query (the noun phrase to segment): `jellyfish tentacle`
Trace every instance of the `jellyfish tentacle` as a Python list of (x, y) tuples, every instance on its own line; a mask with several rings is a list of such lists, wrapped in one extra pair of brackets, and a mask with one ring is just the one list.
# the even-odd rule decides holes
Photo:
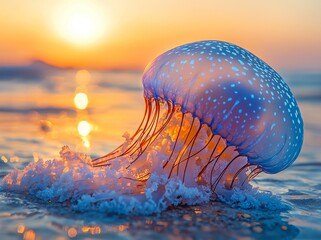
[(145, 125), (140, 135), (133, 144), (130, 145), (123, 154), (123, 155), (127, 154), (132, 151), (132, 150), (138, 144), (140, 147), (141, 145), (141, 140), (144, 136), (150, 127), (151, 124), (150, 119), (153, 111), (152, 102), (151, 100), (148, 100), (148, 104), (146, 106), (147, 110), (148, 108), (147, 120)]
[(144, 179), (137, 179), (129, 177), (120, 177), (117, 179), (125, 179), (133, 181), (145, 182), (148, 181), (148, 178)]
[(165, 119), (168, 119), (168, 117), (172, 111), (174, 107), (175, 107), (171, 101), (166, 101), (167, 105), (167, 109)]
[(144, 175), (137, 178), (137, 179), (141, 179), (146, 177), (152, 173), (149, 172)]
[[(195, 143), (195, 141), (202, 128), (202, 124), (200, 122), (200, 125), (197, 131), (192, 140), (191, 139), (192, 144), (189, 150), (188, 157), (187, 157), (185, 166), (183, 176), (183, 183), (185, 180), (186, 171), (188, 166), (189, 160), (191, 157), (191, 153)], [(181, 160), (180, 163), (182, 162)]]
[(262, 171), (261, 167), (258, 167), (254, 173), (248, 176), (248, 181), (249, 181), (253, 180), (256, 176), (262, 172)]
[(179, 174), (179, 167), (182, 162), (181, 159), (183, 157), (190, 146), (197, 137), (197, 136), (199, 133), (201, 126), (199, 126), (199, 127), (195, 134), (193, 135), (188, 143), (186, 143), (189, 138), (189, 136), (193, 127), (194, 127), (194, 117), (192, 123), (192, 124), (186, 137), (184, 143), (182, 150), (179, 153), (174, 162), (170, 173), (169, 176), (170, 177), (172, 173), (172, 171), (176, 166), (177, 172), (177, 177)]
[[(210, 134), (213, 136), (209, 137), (210, 139), (201, 149), (187, 157), (180, 161), (180, 163), (182, 163), (186, 161), (190, 158), (195, 156), (201, 152), (209, 145), (212, 140), (214, 136), (217, 136), (213, 134)], [(177, 164), (174, 166), (177, 166), (178, 162)]]
[[(129, 155), (132, 156), (138, 151), (138, 153), (134, 160), (125, 168), (128, 169), (131, 165), (132, 164), (137, 161), (147, 148), (148, 146), (148, 142), (150, 142), (151, 138), (150, 133), (152, 136), (155, 132), (157, 127), (157, 125), (159, 118), (159, 106), (158, 102), (156, 102), (155, 113), (153, 117), (152, 122), (148, 130), (148, 132), (140, 144), (140, 147), (142, 148), (137, 148)], [(142, 150), (144, 145), (146, 145), (147, 142), (147, 146), (145, 146), (144, 150)], [(151, 133), (152, 131), (152, 135)]]
[[(157, 127), (159, 120), (160, 110), (160, 106), (159, 102), (156, 101), (155, 106), (155, 115), (156, 117), (151, 126), (148, 133), (146, 135), (144, 139), (143, 138), (141, 145), (140, 143), (141, 148), (138, 148), (141, 150), (138, 152), (138, 156), (139, 156), (144, 152), (140, 149), (142, 149), (142, 145), (143, 147), (147, 142), (147, 147), (149, 142), (150, 142), (152, 137), (155, 133), (156, 129), (157, 131)], [(135, 150), (131, 155), (131, 156), (135, 154)]]
[(214, 192), (218, 184), (222, 178), (229, 167), (235, 160), (240, 158), (241, 157), (245, 157), (245, 155), (239, 154), (237, 155), (231, 160), (230, 161), (225, 167), (218, 177), (216, 179), (214, 183), (215, 185), (213, 190)]
[(165, 164), (163, 166), (164, 169), (170, 161), (172, 157), (174, 152), (179, 138), (183, 123), (185, 115), (185, 113), (182, 113), (181, 120), (179, 127), (178, 134), (177, 132), (176, 140), (175, 140), (173, 148), (169, 157)]
[(172, 117), (175, 112), (175, 108), (174, 108), (170, 105), (168, 108), (167, 114), (165, 119), (163, 123), (160, 128), (156, 131), (154, 135), (152, 135), (153, 139), (149, 144), (149, 145), (153, 143), (162, 132), (167, 126), (170, 121)]
[(214, 154), (214, 153), (216, 150), (218, 145), (219, 145), (221, 138), (221, 136), (216, 143), (216, 144), (210, 155), (207, 163), (201, 170), (198, 175), (199, 178), (205, 171), (208, 166), (211, 162), (211, 159)]
[[(176, 164), (177, 161), (178, 164), (176, 168), (177, 172), (177, 175), (179, 175), (179, 163), (180, 159), (179, 156), (183, 154), (186, 150), (188, 146), (186, 146), (186, 143), (188, 139), (194, 125), (195, 119), (196, 118), (192, 118), (192, 122), (186, 137), (183, 145), (183, 150), (180, 151), (177, 158), (176, 158), (172, 168), (173, 170), (173, 168)], [(170, 177), (172, 172), (171, 170), (169, 177)]]
[[(171, 105), (168, 105), (168, 109), (166, 117), (163, 124), (162, 125), (157, 131), (157, 124), (154, 126), (156, 127), (155, 130), (151, 136), (147, 138), (147, 139), (144, 143), (147, 141), (148, 141), (148, 143), (147, 147), (154, 142), (161, 133), (166, 127), (167, 125), (170, 121), (174, 113), (174, 108), (171, 107)], [(158, 116), (160, 112), (160, 109), (158, 109)], [(144, 145), (143, 143), (142, 145)]]
[(211, 169), (210, 178), (210, 183), (212, 184), (210, 184), (212, 187), (213, 176), (214, 170), (216, 165), (219, 161), (224, 152), (230, 147), (226, 145), (222, 151), (220, 152), (222, 153), (220, 153), (211, 160), (209, 161), (212, 162), (215, 160), (215, 161)]
[(229, 188), (232, 189), (233, 186), (236, 179), (241, 172), (245, 169), (251, 165), (252, 164), (247, 163), (241, 167), (235, 174), (236, 175), (234, 175)]
[[(145, 121), (147, 115), (148, 107), (147, 108), (148, 104), (148, 100), (149, 102), (148, 98), (144, 97), (145, 106), (144, 115), (142, 120), (136, 131), (130, 138), (132, 141), (135, 138), (142, 129), (141, 128), (143, 125)], [(118, 147), (118, 148), (122, 146), (123, 144)]]
[[(138, 144), (140, 140), (144, 135), (146, 133), (146, 129), (149, 125), (151, 114), (152, 109), (151, 100), (147, 99), (145, 99), (145, 115), (147, 115), (146, 122), (143, 129), (142, 130), (140, 136), (132, 143), (128, 146), (127, 146), (126, 150), (118, 155), (114, 156), (119, 150), (115, 152), (113, 150), (113, 152), (99, 158), (94, 159), (93, 162), (93, 166), (97, 166), (95, 167), (102, 166), (106, 166), (106, 163), (121, 156), (123, 156), (127, 154)], [(123, 145), (122, 143), (122, 145), (118, 147), (118, 149), (122, 147)]]
[[(157, 105), (157, 102), (154, 107), (153, 103), (151, 106), (151, 109), (154, 109), (150, 112), (152, 112), (152, 116), (153, 116), (150, 123), (147, 128), (146, 127), (145, 133), (139, 140), (139, 146), (144, 146), (145, 143), (149, 138), (151, 134), (157, 125), (157, 123), (159, 116)], [(138, 150), (137, 148), (132, 151), (134, 152), (131, 152), (130, 156), (133, 156)]]
[[(157, 138), (166, 127), (167, 125), (170, 121), (175, 111), (175, 107), (174, 109), (171, 104), (168, 104), (168, 111), (167, 118), (161, 127), (156, 131), (157, 127), (157, 122), (156, 124), (153, 132), (149, 138), (143, 143), (142, 142), (141, 146), (145, 145), (145, 144), (147, 140), (147, 143), (145, 147), (141, 152), (136, 158), (135, 160), (130, 163), (130, 165), (136, 161), (138, 160), (138, 159), (143, 153)], [(157, 113), (159, 116), (159, 110), (160, 112), (159, 106), (158, 104), (157, 108), (158, 108)], [(157, 121), (158, 123), (158, 119), (157, 117)], [(128, 165), (127, 168), (129, 167)]]
[(241, 185), (242, 186), (246, 183), (244, 182), (248, 182), (250, 181), (260, 173), (262, 172), (262, 170), (260, 166), (255, 166), (247, 176), (244, 180)]
[[(207, 142), (202, 148), (191, 155), (188, 157), (190, 158), (195, 156), (200, 153), (207, 147), (208, 147), (208, 146), (211, 142), (215, 135), (211, 133), (211, 136), (210, 136), (208, 141)], [(182, 162), (183, 162), (187, 160), (187, 158), (186, 158), (181, 161)]]
[[(159, 113), (158, 102), (156, 102), (154, 108), (152, 104), (152, 108), (153, 110), (152, 113), (153, 117), (151, 123), (146, 130), (147, 133), (144, 135), (142, 139), (140, 139), (140, 144), (138, 145), (142, 146), (144, 145), (147, 139), (149, 139), (151, 132), (154, 132), (158, 122), (159, 117)], [(138, 149), (137, 148), (129, 155), (132, 156), (133, 156)]]

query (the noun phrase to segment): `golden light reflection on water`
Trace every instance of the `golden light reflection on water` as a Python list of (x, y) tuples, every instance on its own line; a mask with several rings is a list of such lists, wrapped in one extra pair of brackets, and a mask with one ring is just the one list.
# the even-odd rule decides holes
[(82, 137), (82, 142), (83, 140), (82, 144), (83, 142), (84, 147), (89, 148), (90, 148), (91, 144), (90, 146), (90, 142), (87, 137)]
[(20, 224), (17, 228), (17, 233), (21, 233), (20, 234), (24, 233), (25, 229), (25, 226), (21, 224), (21, 226)]
[(9, 162), (8, 161), (8, 160), (5, 156), (1, 156), (1, 160), (5, 163)]
[(83, 120), (78, 123), (78, 127), (77, 127), (79, 135), (82, 135), (80, 136), (85, 137), (89, 135), (91, 131), (92, 128), (90, 123), (87, 121)]
[(77, 115), (78, 121), (77, 129), (78, 133), (81, 138), (82, 142), (82, 145), (86, 148), (90, 148), (91, 145), (89, 139), (89, 135), (91, 132), (93, 128), (91, 123), (88, 121), (89, 115), (87, 111), (89, 100), (87, 92), (88, 86), (91, 80), (91, 74), (86, 70), (78, 70), (75, 76), (75, 81), (77, 85), (74, 98), (74, 104), (77, 111)]
[(23, 239), (26, 240), (35, 240), (36, 238), (36, 234), (33, 230), (29, 230), (25, 232), (23, 236)]
[(39, 157), (37, 152), (34, 152), (33, 155), (34, 162), (38, 162), (39, 161)]
[(77, 229), (72, 227), (73, 228), (69, 228), (68, 231), (68, 235), (71, 239), (72, 238), (76, 237), (78, 233), (77, 234)]
[(118, 226), (118, 231), (121, 232), (126, 231), (129, 227), (129, 225), (127, 224), (122, 224)]
[(83, 226), (81, 229), (82, 232), (85, 233), (91, 233), (93, 235), (102, 233), (101, 232), (101, 227), (99, 226)]
[(76, 108), (80, 110), (83, 110), (87, 108), (88, 104), (88, 97), (86, 93), (80, 92), (78, 94), (77, 92), (74, 98), (74, 103)]
[[(102, 232), (102, 227), (98, 225), (88, 226), (90, 225), (83, 225), (85, 226), (77, 227), (72, 227), (64, 226), (63, 229), (64, 230), (66, 235), (70, 238), (77, 238), (78, 234), (82, 234), (81, 233), (85, 234), (96, 235), (100, 235)], [(22, 237), (22, 239), (29, 240), (40, 239), (35, 230), (29, 229), (23, 224), (21, 224), (17, 226), (16, 231), (19, 235), (20, 233)], [(112, 227), (114, 228), (108, 227), (108, 231), (123, 231), (128, 228), (123, 226), (125, 225), (119, 225), (117, 226)], [(56, 240), (60, 240), (67, 239), (67, 237), (65, 236), (60, 236), (56, 238)]]
[[(28, 119), (21, 118), (21, 114), (2, 115), (4, 124), (0, 130), (12, 139), (16, 138), (17, 134), (28, 141), (22, 142), (18, 139), (11, 144), (11, 149), (7, 152), (0, 153), (1, 162), (15, 162), (23, 163), (25, 160), (50, 159), (57, 156), (61, 145), (67, 145), (76, 150), (98, 154), (104, 154), (106, 150), (111, 150), (119, 145), (123, 140), (122, 136), (125, 130), (132, 133), (136, 128), (141, 120), (144, 111), (142, 94), (137, 91), (124, 91), (121, 89), (111, 87), (101, 86), (98, 84), (105, 81), (124, 82), (124, 85), (133, 82), (140, 74), (108, 73), (104, 74), (95, 71), (79, 70), (69, 70), (65, 72), (57, 72), (57, 76), (64, 80), (56, 84), (64, 86), (49, 94), (45, 91), (41, 91), (41, 86), (37, 86), (40, 90), (38, 91), (26, 91), (9, 94), (0, 94), (0, 101), (6, 104), (6, 99), (11, 98), (14, 106), (19, 106), (19, 109), (36, 109), (32, 112), (28, 113)], [(82, 110), (77, 108), (74, 103), (74, 99), (77, 93), (86, 93), (88, 100), (88, 104), (86, 108)], [(80, 121), (85, 121), (91, 125), (90, 131), (86, 137), (82, 130), (82, 136), (78, 130), (78, 125)], [(20, 156), (22, 149), (26, 154)], [(32, 156), (34, 152), (39, 156)], [(9, 124), (6, 128), (7, 121)]]
[(20, 160), (21, 159), (17, 156), (13, 156), (11, 157), (10, 158), (10, 163), (19, 162)]
[(28, 231), (24, 225), (19, 225), (17, 229), (17, 232), (21, 234), (23, 234), (23, 239), (26, 240), (35, 240), (36, 238), (36, 232), (34, 230), (28, 229)]

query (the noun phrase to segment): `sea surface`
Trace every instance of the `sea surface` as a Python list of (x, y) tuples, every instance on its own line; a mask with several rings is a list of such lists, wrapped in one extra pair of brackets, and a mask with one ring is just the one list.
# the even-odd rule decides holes
[[(300, 155), (293, 165), (284, 171), (274, 175), (262, 174), (253, 180), (253, 184), (263, 190), (270, 191), (281, 198), (282, 203), (288, 206), (285, 210), (267, 210), (234, 208), (222, 202), (213, 202), (201, 205), (172, 207), (161, 213), (148, 216), (124, 216), (94, 212), (79, 212), (72, 209), (69, 205), (42, 201), (32, 196), (0, 191), (0, 239), (116, 239), (273, 239), (321, 239), (321, 73), (283, 73), (282, 75), (292, 90), (298, 102), (303, 118), (305, 126), (304, 144)], [(38, 62), (24, 67), (0, 67), (0, 180), (15, 168), (23, 169), (29, 162), (41, 159), (51, 159), (59, 156), (59, 152), (64, 145), (68, 145), (72, 150), (83, 152), (93, 157), (100, 156), (109, 152), (122, 143), (124, 131), (133, 133), (143, 116), (144, 108), (143, 91), (141, 83), (141, 71), (109, 71), (66, 69), (61, 69)], [(74, 104), (75, 95), (81, 92), (87, 95), (89, 103), (86, 107), (83, 99)]]

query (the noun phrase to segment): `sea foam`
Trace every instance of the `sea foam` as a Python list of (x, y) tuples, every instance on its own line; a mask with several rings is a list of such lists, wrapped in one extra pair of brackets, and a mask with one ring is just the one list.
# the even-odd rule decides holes
[[(91, 167), (91, 158), (83, 153), (71, 151), (68, 146), (64, 146), (60, 152), (60, 158), (49, 160), (41, 160), (30, 162), (22, 171), (16, 168), (3, 178), (0, 187), (1, 191), (13, 192), (36, 197), (46, 202), (59, 202), (63, 204), (71, 204), (74, 210), (79, 211), (95, 211), (111, 213), (124, 214), (146, 215), (160, 212), (166, 210), (169, 206), (186, 205), (193, 205), (208, 202), (214, 200), (222, 201), (234, 207), (249, 208), (284, 209), (285, 205), (281, 201), (279, 197), (275, 196), (268, 192), (262, 192), (248, 184), (245, 189), (222, 190), (219, 195), (213, 195), (210, 189), (206, 186), (190, 187), (185, 185), (180, 179), (175, 177), (168, 179), (167, 175), (152, 173), (150, 177), (141, 189), (133, 191), (133, 182), (131, 174), (128, 170), (123, 167), (128, 159), (123, 159), (110, 167), (98, 168)], [(139, 189), (139, 183), (135, 183), (135, 189)]]

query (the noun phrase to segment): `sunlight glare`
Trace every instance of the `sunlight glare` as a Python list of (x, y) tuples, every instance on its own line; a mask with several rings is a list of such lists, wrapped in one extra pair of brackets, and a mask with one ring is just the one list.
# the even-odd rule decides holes
[(84, 147), (86, 148), (90, 148), (90, 143), (87, 137), (83, 136), (82, 135), (82, 139), (83, 143), (82, 141)]
[(87, 94), (80, 92), (81, 93), (77, 93), (74, 98), (74, 103), (77, 109), (83, 110), (87, 108), (88, 103), (88, 99)]
[(72, 43), (79, 45), (86, 45), (91, 44), (97, 41), (102, 38), (105, 32), (105, 28), (106, 20), (101, 7), (97, 6), (93, 1), (68, 1), (59, 7), (56, 12), (54, 19), (56, 29), (61, 36), (62, 37)]
[(91, 131), (91, 125), (86, 121), (80, 121), (78, 124), (78, 131), (80, 135), (84, 137), (89, 135), (89, 134)]

